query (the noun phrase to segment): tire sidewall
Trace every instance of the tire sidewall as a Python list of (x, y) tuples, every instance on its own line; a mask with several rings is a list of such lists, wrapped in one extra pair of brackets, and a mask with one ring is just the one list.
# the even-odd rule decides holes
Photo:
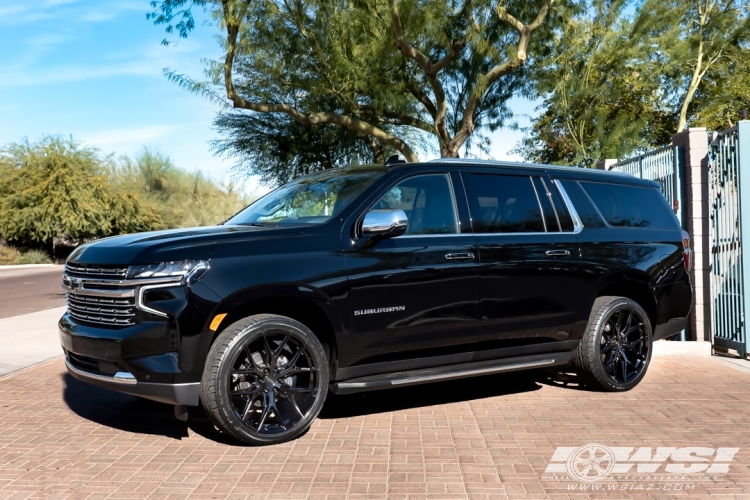
[[(599, 319), (595, 326), (596, 335), (592, 338), (593, 345), (588, 346), (593, 350), (595, 362), (593, 367), (594, 375), (600, 383), (606, 386), (607, 390), (621, 392), (627, 391), (638, 385), (645, 375), (649, 367), (653, 349), (653, 337), (651, 325), (648, 315), (645, 311), (638, 303), (626, 298), (617, 298), (609, 303), (606, 307), (604, 313), (599, 316)], [(620, 383), (612, 380), (605, 370), (601, 358), (601, 340), (606, 323), (614, 313), (625, 308), (632, 308), (637, 310), (639, 315), (643, 318), (647, 337), (647, 345), (648, 349), (644, 367), (635, 379), (627, 383)]]
[[(223, 332), (233, 337), (223, 352), (209, 352), (209, 360), (218, 355), (222, 357), (217, 371), (214, 386), (217, 393), (214, 398), (226, 428), (235, 438), (250, 444), (276, 444), (293, 439), (306, 431), (322, 409), (327, 394), (329, 378), (327, 358), (322, 345), (315, 335), (302, 324), (288, 318), (279, 316), (261, 320), (246, 327), (237, 332), (230, 332), (231, 326)], [(228, 393), (229, 375), (235, 361), (244, 347), (253, 342), (268, 330), (281, 330), (304, 344), (319, 369), (318, 374), (319, 393), (313, 406), (306, 416), (290, 430), (275, 434), (264, 435), (252, 432), (241, 421), (234, 412)], [(214, 345), (220, 347), (222, 338), (218, 338)]]

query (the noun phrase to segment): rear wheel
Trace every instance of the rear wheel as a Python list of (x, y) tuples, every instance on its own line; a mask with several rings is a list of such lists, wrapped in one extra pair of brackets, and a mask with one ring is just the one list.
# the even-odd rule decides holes
[(594, 304), (586, 331), (577, 349), (574, 359), (574, 363), (586, 380), (594, 386), (607, 391), (626, 391), (632, 389), (641, 381), (645, 374), (651, 359), (652, 335), (651, 325), (647, 313), (639, 304), (630, 299), (622, 297), (605, 296), (597, 298)]
[(210, 420), (221, 431), (248, 444), (275, 444), (295, 438), (307, 430), (322, 408), (328, 388), (328, 366), (323, 346), (311, 331), (301, 323), (283, 316), (264, 314), (249, 317), (235, 322), (219, 335), (209, 353), (201, 383), (201, 401)]

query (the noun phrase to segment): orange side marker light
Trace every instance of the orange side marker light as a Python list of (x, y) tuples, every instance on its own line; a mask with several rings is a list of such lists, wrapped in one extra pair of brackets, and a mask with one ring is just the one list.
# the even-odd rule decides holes
[(227, 313), (222, 313), (217, 315), (213, 318), (213, 319), (210, 325), (210, 330), (215, 332), (218, 328), (220, 325), (222, 321), (227, 315)]

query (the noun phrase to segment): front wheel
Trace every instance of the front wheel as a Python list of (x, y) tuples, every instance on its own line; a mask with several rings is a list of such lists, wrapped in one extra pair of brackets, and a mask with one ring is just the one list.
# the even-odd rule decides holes
[(604, 296), (595, 300), (587, 328), (574, 356), (574, 363), (586, 380), (594, 386), (607, 391), (617, 392), (630, 390), (638, 384), (644, 376), (651, 359), (652, 333), (651, 326), (647, 313), (639, 304), (630, 299), (622, 297)]
[(201, 402), (210, 420), (221, 431), (247, 444), (275, 444), (295, 438), (307, 430), (322, 408), (327, 393), (329, 377), (326, 355), (321, 343), (309, 329), (297, 321), (278, 315), (263, 314), (244, 318), (232, 324), (218, 336), (209, 352), (201, 383)]

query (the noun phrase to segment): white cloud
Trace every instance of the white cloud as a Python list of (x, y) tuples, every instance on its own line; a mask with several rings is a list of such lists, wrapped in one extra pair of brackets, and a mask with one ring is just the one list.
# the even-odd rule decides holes
[(144, 3), (130, 2), (119, 2), (115, 4), (108, 3), (104, 4), (105, 8), (99, 8), (99, 7), (82, 11), (79, 20), (83, 22), (93, 23), (110, 21), (120, 15), (122, 12), (135, 10), (140, 11), (147, 12), (148, 4)]
[(31, 46), (40, 47), (46, 47), (51, 46), (58, 45), (70, 40), (70, 37), (59, 33), (49, 33), (34, 37), (28, 39), (26, 43)]
[(77, 2), (79, 0), (45, 0), (43, 3), (44, 6), (49, 7), (53, 7), (65, 5), (69, 5)]
[(4, 18), (12, 16), (17, 15), (26, 11), (29, 8), (20, 4), (11, 4), (4, 6), (0, 6), (0, 18)]
[(149, 9), (148, 4), (135, 1), (103, 2), (89, 2), (96, 3), (94, 7), (83, 5), (77, 0), (47, 0), (40, 4), (35, 2), (19, 3), (13, 3), (0, 7), (0, 25), (15, 26), (34, 23), (42, 20), (59, 19), (64, 19), (67, 24), (81, 22), (88, 23), (110, 21), (125, 11), (141, 10), (145, 12)]
[(151, 74), (158, 75), (159, 71), (141, 62), (133, 62), (118, 65), (100, 66), (72, 65), (59, 67), (31, 68), (7, 72), (0, 75), (0, 87), (14, 87), (52, 84), (70, 82), (94, 78), (128, 75), (142, 75)]
[[(94, 64), (40, 65), (36, 60), (49, 47), (43, 45), (44, 40), (40, 40), (38, 47), (29, 51), (22, 64), (6, 67), (0, 74), (0, 88), (23, 87), (80, 81), (89, 79), (133, 75), (150, 76), (163, 79), (163, 67), (179, 67), (182, 73), (201, 75), (202, 67), (198, 62), (191, 59), (189, 54), (200, 49), (200, 44), (185, 43), (181, 48), (148, 46), (140, 50), (126, 51), (103, 56), (101, 61)], [(51, 44), (56, 40), (54, 35), (50, 35), (46, 42)]]

